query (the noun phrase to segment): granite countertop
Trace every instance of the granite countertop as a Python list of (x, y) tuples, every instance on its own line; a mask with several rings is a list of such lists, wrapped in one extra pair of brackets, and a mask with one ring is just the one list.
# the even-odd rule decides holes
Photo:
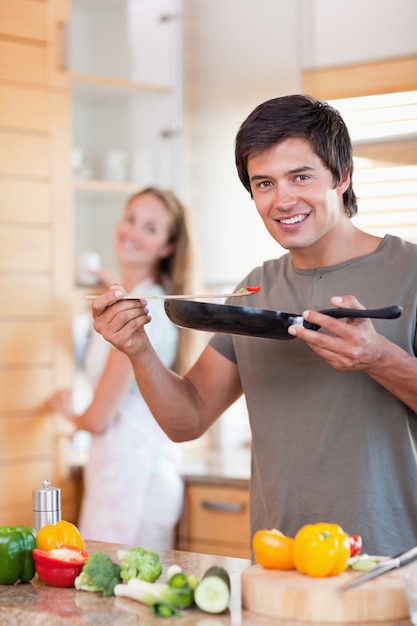
[[(150, 608), (131, 599), (111, 597), (105, 598), (101, 594), (75, 590), (74, 588), (58, 588), (45, 585), (36, 577), (29, 583), (10, 586), (0, 586), (0, 625), (5, 626), (70, 626), (76, 624), (80, 626), (162, 626), (169, 623), (179, 626), (311, 626), (312, 622), (306, 623), (285, 620), (259, 615), (241, 608), (241, 574), (250, 564), (249, 560), (236, 558), (215, 556), (172, 550), (160, 551), (163, 570), (161, 581), (166, 580), (166, 571), (169, 565), (179, 564), (186, 573), (193, 573), (200, 578), (211, 565), (223, 566), (228, 572), (231, 580), (231, 598), (229, 607), (223, 614), (215, 615), (204, 613), (195, 607), (182, 612), (182, 617), (165, 620), (159, 617), (154, 617)], [(88, 551), (101, 550), (117, 561), (117, 550), (122, 546), (115, 544), (87, 541), (86, 546)], [(383, 622), (384, 626), (411, 626), (409, 619), (394, 622)], [(336, 626), (329, 623), (325, 626)]]
[[(68, 626), (72, 624), (82, 625), (143, 626), (154, 626), (172, 622), (153, 616), (150, 608), (130, 599), (113, 597), (105, 598), (99, 594), (81, 591), (77, 591), (73, 588), (60, 588), (47, 586), (36, 577), (31, 583), (11, 586), (0, 586), (0, 625), (5, 626)], [(165, 581), (165, 573), (168, 566), (175, 563), (179, 564), (185, 571), (201, 577), (209, 566), (220, 565), (226, 568), (231, 578), (232, 590), (230, 610), (221, 615), (210, 616), (195, 608), (185, 610), (182, 618), (174, 619), (177, 626), (221, 626), (225, 624), (263, 626), (271, 624), (270, 620), (241, 610), (240, 587), (240, 573), (251, 564), (249, 560), (234, 558), (213, 556), (173, 550), (167, 550), (160, 553), (163, 566), (161, 581)], [(117, 550), (121, 545), (88, 541), (85, 546), (89, 551), (98, 550), (108, 553), (115, 561)]]

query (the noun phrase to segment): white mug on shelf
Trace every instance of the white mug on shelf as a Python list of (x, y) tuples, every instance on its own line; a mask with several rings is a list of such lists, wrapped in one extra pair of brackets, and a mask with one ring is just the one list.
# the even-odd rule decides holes
[(128, 177), (128, 164), (129, 160), (127, 151), (120, 149), (112, 149), (107, 152), (104, 159), (104, 178), (109, 181), (122, 182), (126, 181)]

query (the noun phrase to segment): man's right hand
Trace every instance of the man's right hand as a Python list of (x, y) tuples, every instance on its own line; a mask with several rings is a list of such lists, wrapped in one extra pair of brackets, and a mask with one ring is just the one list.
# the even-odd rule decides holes
[(120, 285), (112, 285), (106, 292), (96, 297), (92, 303), (92, 310), (94, 321), (94, 329), (115, 347), (130, 357), (134, 357), (144, 350), (148, 342), (147, 336), (143, 326), (151, 321), (146, 300), (134, 299), (123, 299), (127, 294)]

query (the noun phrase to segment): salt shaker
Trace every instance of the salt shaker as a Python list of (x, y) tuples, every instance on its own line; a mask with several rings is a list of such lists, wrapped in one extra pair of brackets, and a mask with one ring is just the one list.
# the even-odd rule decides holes
[(61, 490), (58, 488), (51, 487), (49, 480), (43, 480), (43, 488), (33, 490), (33, 528), (37, 531), (47, 524), (56, 524), (61, 518)]

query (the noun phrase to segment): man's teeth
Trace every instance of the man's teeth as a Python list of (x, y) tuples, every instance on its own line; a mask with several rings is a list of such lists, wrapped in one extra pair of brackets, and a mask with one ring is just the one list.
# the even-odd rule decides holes
[(294, 224), (303, 221), (307, 218), (307, 215), (300, 215), (289, 218), (281, 219), (279, 221), (284, 224)]

